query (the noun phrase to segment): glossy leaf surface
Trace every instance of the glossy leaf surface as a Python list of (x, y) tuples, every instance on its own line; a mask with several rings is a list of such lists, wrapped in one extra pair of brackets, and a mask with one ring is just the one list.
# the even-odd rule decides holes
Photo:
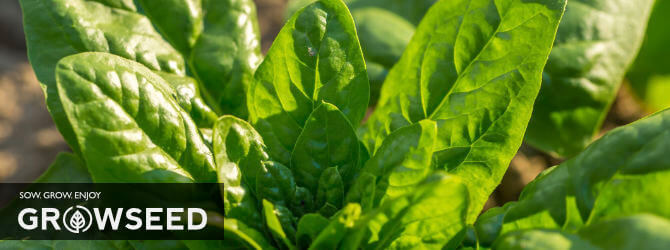
[(472, 206), (469, 222), (473, 221), (489, 195), (501, 179), (510, 161), (520, 146), (535, 98), (540, 88), (541, 74), (554, 39), (556, 30), (565, 6), (565, 1), (489, 1), (485, 0), (463, 1), (439, 1), (428, 11), (398, 64), (391, 70), (383, 87), (378, 107), (367, 122), (365, 129), (361, 132), (363, 141), (370, 152), (375, 152), (387, 135), (401, 127), (426, 119), (435, 120), (438, 125), (437, 144), (435, 150), (436, 165), (468, 180)]
[(653, 0), (630, 1), (626, 0), (574, 0), (568, 2), (565, 15), (562, 19), (554, 46), (544, 71), (542, 88), (536, 102), (526, 139), (532, 145), (549, 152), (568, 157), (574, 156), (587, 146), (598, 132), (622, 81), (623, 76), (635, 57), (642, 42)]
[(351, 124), (359, 124), (367, 108), (369, 95), (369, 85), (364, 62), (353, 21), (345, 5), (340, 0), (324, 0), (310, 5), (295, 14), (283, 27), (264, 60), (255, 74), (255, 80), (249, 92), (250, 121), (262, 135), (270, 150), (271, 158), (288, 166), (290, 159), (290, 155), (301, 131), (313, 110), (323, 101), (333, 104), (348, 118)]

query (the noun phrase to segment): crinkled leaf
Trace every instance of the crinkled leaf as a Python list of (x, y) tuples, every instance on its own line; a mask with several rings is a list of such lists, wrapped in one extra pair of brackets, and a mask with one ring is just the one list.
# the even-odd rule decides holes
[[(357, 191), (349, 192), (348, 202), (359, 202), (366, 205), (368, 199), (372, 199), (372, 207), (378, 207), (385, 199), (392, 199), (414, 191), (415, 187), (425, 179), (432, 172), (431, 162), (434, 149), (437, 131), (437, 124), (430, 120), (425, 120), (418, 123), (399, 129), (386, 138), (382, 145), (372, 158), (368, 161), (362, 170), (362, 175), (352, 189)], [(362, 177), (368, 174), (375, 177), (374, 181), (370, 183), (369, 177)], [(375, 195), (370, 197), (370, 191)]]
[(289, 206), (295, 198), (296, 190), (296, 183), (290, 169), (280, 163), (271, 161), (263, 162), (263, 169), (258, 172), (256, 179), (256, 188), (258, 199), (265, 199), (276, 205)]
[(507, 1), (469, 0), (439, 1), (428, 11), (398, 64), (391, 70), (383, 87), (378, 105), (361, 134), (364, 142), (371, 153), (377, 151), (382, 140), (393, 131), (424, 119), (435, 120), (438, 125), (437, 144), (435, 150), (436, 165), (468, 180), (472, 208), (468, 221), (472, 222), (480, 211), (490, 194), (500, 181), (508, 165), (520, 146), (541, 81), (541, 73), (552, 45), (557, 27), (565, 6), (565, 0), (532, 1), (518, 0)]
[(456, 248), (464, 236), (469, 203), (469, 195), (465, 184), (459, 177), (438, 172), (428, 178), (411, 192), (397, 198), (388, 200), (380, 207), (376, 213), (372, 213), (373, 218), (367, 225), (371, 234), (370, 245), (364, 248), (385, 249), (401, 249), (416, 248), (431, 249)]
[(246, 122), (238, 118), (230, 116), (224, 116), (216, 122), (213, 132), (213, 150), (217, 167), (218, 181), (221, 185), (221, 192), (227, 219), (236, 219), (258, 230), (262, 229), (262, 218), (257, 208), (258, 200), (252, 195), (256, 186), (256, 175), (262, 171), (263, 163), (267, 158), (262, 140), (255, 130)]
[(543, 150), (570, 157), (577, 154), (591, 142), (593, 137), (597, 134), (622, 81), (623, 76), (635, 57), (643, 39), (647, 22), (654, 0), (631, 1), (627, 0), (574, 0), (568, 2), (565, 14), (560, 25), (554, 46), (544, 71), (544, 77), (541, 90), (536, 102), (528, 129), (526, 139), (530, 144)]
[(359, 142), (352, 126), (344, 115), (333, 105), (326, 103), (321, 103), (311, 114), (308, 118), (296, 143), (291, 156), (291, 169), (296, 177), (296, 181), (298, 185), (306, 187), (314, 194), (316, 194), (320, 179), (327, 168), (332, 167), (336, 167), (344, 184), (349, 185), (353, 182), (354, 178), (358, 171), (359, 157)]
[(344, 194), (344, 185), (341, 177), (337, 167), (331, 167), (324, 170), (319, 179), (317, 192), (315, 199), (317, 207), (321, 207), (328, 203), (333, 205), (338, 209), (343, 206)]
[(364, 62), (353, 21), (345, 5), (339, 0), (324, 0), (312, 4), (297, 12), (283, 27), (264, 60), (255, 73), (255, 80), (249, 91), (248, 102), (251, 122), (261, 134), (269, 148), (271, 157), (277, 161), (288, 165), (293, 148), (312, 111), (323, 101), (333, 104), (355, 125), (361, 121), (366, 111), (369, 95), (369, 85)]
[(173, 89), (161, 78), (140, 64), (111, 54), (95, 52), (89, 52), (67, 57), (59, 62), (56, 71), (59, 94), (65, 112), (78, 140), (82, 154), (94, 182), (214, 182), (216, 177), (212, 154), (200, 135), (195, 124), (184, 110), (180, 108), (172, 97)]
[[(155, 29), (150, 20), (140, 12), (134, 2), (125, 0), (121, 1), (49, 0), (21, 0), (29, 59), (46, 94), (47, 106), (58, 128), (68, 143), (77, 154), (80, 150), (73, 129), (64, 112), (56, 86), (55, 71), (57, 62), (64, 57), (82, 52), (106, 52), (139, 62), (153, 71), (162, 72), (164, 77), (171, 75), (167, 81), (171, 82), (181, 77), (186, 77), (186, 81), (191, 81), (185, 76), (186, 72), (184, 58), (189, 57), (179, 54)], [(187, 110), (195, 114), (194, 118), (211, 116), (213, 110), (202, 104), (197, 88), (195, 91), (175, 91), (178, 99), (192, 102), (178, 102)]]

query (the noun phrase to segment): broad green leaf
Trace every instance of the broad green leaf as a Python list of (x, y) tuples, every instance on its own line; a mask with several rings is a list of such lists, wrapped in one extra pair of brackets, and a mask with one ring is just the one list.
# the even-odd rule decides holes
[(207, 94), (206, 96), (213, 106), (218, 106), (223, 113), (231, 113), (244, 119), (248, 116), (246, 94), (253, 79), (253, 74), (262, 59), (259, 28), (257, 22), (256, 6), (252, 0), (203, 0), (202, 4), (205, 11), (203, 31), (194, 44), (188, 61)]
[[(120, 240), (110, 241), (112, 240), (0, 240), (0, 249), (20, 249), (43, 250), (55, 250), (78, 249), (90, 249), (111, 250), (134, 249), (132, 245), (128, 241)], [(175, 250), (179, 248), (171, 248)]]
[(263, 203), (263, 212), (266, 224), (268, 228), (272, 235), (278, 243), (278, 244), (282, 244), (286, 247), (290, 249), (294, 249), (293, 243), (289, 239), (285, 232), (284, 233), (283, 225), (280, 221), (277, 214), (278, 213), (273, 204), (267, 200), (263, 200), (262, 205)]
[(641, 214), (628, 217), (602, 221), (586, 227), (582, 229), (576, 234), (547, 229), (535, 229), (515, 231), (505, 235), (496, 241), (495, 249), (608, 249), (616, 250), (635, 249), (666, 249), (670, 242), (670, 221), (663, 218), (647, 214)]
[(319, 214), (307, 214), (302, 216), (298, 223), (296, 237), (296, 242), (297, 246), (301, 249), (307, 249), (312, 242), (329, 224), (329, 220)]
[(320, 179), (327, 168), (336, 166), (344, 185), (349, 185), (354, 181), (354, 176), (358, 173), (359, 157), (359, 143), (355, 132), (351, 124), (341, 111), (339, 111), (336, 106), (326, 103), (321, 103), (309, 116), (295, 144), (291, 157), (291, 169), (296, 177), (296, 181), (298, 185), (306, 187), (314, 194), (316, 194)]
[(568, 249), (573, 250), (594, 250), (601, 249), (575, 235), (554, 230), (539, 230), (530, 230), (516, 231), (506, 235), (497, 241), (494, 249), (507, 250), (538, 249), (536, 250), (564, 250)]
[(530, 1), (520, 0), (500, 1), (478, 0), (439, 1), (428, 11), (398, 64), (391, 70), (384, 85), (377, 108), (367, 122), (361, 138), (371, 153), (377, 151), (382, 140), (393, 131), (424, 119), (434, 120), (438, 126), (437, 143), (434, 156), (436, 165), (467, 180), (471, 197), (471, 212), (468, 220), (471, 224), (491, 193), (500, 181), (508, 165), (520, 146), (535, 98), (540, 88), (541, 74), (554, 39), (556, 30), (565, 6), (565, 0)]
[(340, 244), (342, 244), (342, 239), (345, 237), (346, 233), (354, 227), (356, 222), (361, 217), (361, 209), (359, 205), (355, 203), (351, 203), (346, 206), (330, 219), (330, 221), (326, 227), (322, 230), (314, 240), (309, 248), (310, 249), (337, 249)]
[(648, 214), (637, 215), (610, 220), (605, 220), (587, 227), (579, 231), (579, 235), (583, 238), (588, 240), (593, 244), (606, 249), (616, 250), (619, 249), (666, 249), (670, 244), (670, 221), (664, 218)]
[[(73, 130), (64, 112), (56, 86), (55, 71), (57, 62), (64, 57), (82, 52), (106, 52), (136, 61), (156, 72), (163, 72), (162, 76), (172, 75), (170, 82), (178, 78), (187, 78), (184, 56), (178, 53), (155, 29), (147, 17), (137, 11), (138, 7), (131, 1), (126, 0), (120, 1), (104, 0), (96, 1), (74, 0), (21, 0), (29, 59), (46, 95), (47, 106), (58, 128), (74, 151), (79, 154), (80, 150)], [(177, 91), (178, 99), (190, 100), (194, 102), (187, 109), (206, 116), (212, 113), (209, 107), (202, 105), (198, 90), (193, 91)]]
[[(362, 174), (351, 190), (357, 190), (349, 193), (348, 202), (358, 202), (362, 204), (368, 204), (367, 200), (372, 199), (372, 207), (377, 207), (386, 200), (395, 198), (415, 191), (415, 187), (425, 179), (432, 171), (431, 163), (437, 131), (437, 124), (430, 120), (425, 120), (418, 123), (399, 129), (387, 137), (380, 148), (366, 164), (362, 170)], [(375, 177), (372, 183), (365, 174)], [(370, 192), (374, 194), (370, 197)]]
[(70, 153), (59, 153), (53, 163), (49, 167), (35, 182), (42, 183), (92, 183), (91, 175), (89, 174), (85, 164), (78, 156)]
[(250, 113), (250, 121), (261, 134), (270, 150), (271, 159), (289, 165), (292, 150), (310, 114), (323, 101), (333, 104), (347, 117), (351, 124), (356, 125), (361, 121), (366, 111), (369, 95), (369, 85), (364, 62), (353, 21), (345, 5), (339, 0), (324, 0), (312, 4), (297, 12), (283, 27), (264, 60), (255, 73), (255, 80), (250, 89), (248, 99), (248, 105)]
[[(344, 186), (341, 175), (338, 171), (337, 167), (331, 167), (324, 170), (320, 178), (318, 183), (318, 187), (315, 199), (316, 205), (318, 207), (322, 207), (327, 204), (331, 204), (337, 209), (342, 208), (344, 199)], [(330, 216), (331, 214), (327, 214)]]
[(296, 183), (290, 169), (277, 162), (268, 161), (263, 163), (263, 169), (258, 174), (256, 178), (256, 189), (259, 199), (265, 199), (276, 205), (286, 206), (290, 205), (295, 198), (296, 190)]
[(138, 0), (141, 10), (152, 22), (167, 41), (178, 51), (183, 55), (189, 55), (191, 49), (203, 30), (203, 19), (204, 13), (201, 0), (164, 0), (160, 1), (152, 0)]
[(459, 177), (439, 172), (429, 177), (411, 192), (397, 198), (388, 200), (378, 208), (378, 213), (372, 213), (373, 218), (367, 225), (371, 233), (370, 244), (365, 249), (429, 249), (456, 248), (461, 242), (465, 233), (469, 202), (469, 195), (465, 184)]
[(214, 124), (213, 137), (213, 146), (214, 156), (217, 168), (218, 181), (221, 185), (221, 193), (225, 209), (226, 219), (236, 219), (256, 229), (263, 229), (262, 218), (257, 207), (258, 201), (253, 195), (256, 185), (256, 175), (262, 171), (264, 161), (268, 159), (262, 140), (255, 130), (247, 122), (232, 116), (223, 116)]
[(210, 182), (217, 180), (212, 154), (200, 135), (195, 124), (184, 110), (180, 108), (172, 97), (173, 89), (161, 78), (140, 64), (111, 54), (95, 52), (89, 52), (67, 57), (60, 61), (56, 70), (59, 95), (65, 112), (78, 140), (82, 154), (93, 180), (97, 182)]
[[(219, 169), (223, 168), (227, 169), (219, 174), (227, 174), (235, 171), (239, 171), (245, 187), (251, 188), (252, 193), (255, 192), (256, 184), (256, 177), (263, 169), (263, 162), (269, 160), (266, 148), (261, 137), (252, 126), (245, 121), (233, 116), (222, 116), (216, 123), (213, 132), (213, 147), (215, 160)], [(232, 169), (232, 166), (226, 166), (229, 164), (236, 165), (236, 170)]]
[(314, 210), (314, 196), (307, 188), (297, 186), (296, 189), (295, 197), (290, 207), (291, 207), (294, 214), (298, 217), (300, 217)]
[[(524, 189), (518, 202), (506, 204), (503, 208), (503, 220), (478, 221), (478, 234), (499, 235), (519, 229), (540, 228), (562, 229), (573, 233), (585, 223), (592, 224), (605, 219), (644, 213), (650, 213), (670, 219), (670, 200), (658, 191), (668, 189), (667, 179), (670, 172), (670, 164), (666, 152), (670, 138), (670, 109), (658, 113), (629, 125), (613, 130), (592, 144), (583, 152), (574, 158), (546, 171)], [(500, 210), (486, 212), (481, 218), (493, 217), (489, 213), (501, 214)]]
[[(428, 10), (437, 0), (343, 0), (353, 12), (359, 9), (370, 8), (379, 8), (393, 13), (406, 20), (415, 26), (420, 22), (424, 15)], [(290, 15), (307, 5), (316, 1), (317, 0), (290, 0), (287, 9), (286, 13)]]
[(652, 111), (658, 111), (670, 107), (670, 101), (667, 97), (670, 92), (670, 57), (670, 50), (666, 47), (670, 42), (670, 33), (667, 32), (667, 28), (670, 23), (670, 5), (670, 1), (664, 0), (657, 0), (655, 4), (649, 20), (645, 38), (640, 50), (638, 56), (627, 75), (627, 77), (634, 92), (643, 102), (646, 109)]
[(627, 0), (574, 0), (568, 2), (564, 18), (562, 19), (554, 46), (544, 71), (542, 88), (536, 102), (526, 137), (530, 144), (546, 151), (569, 157), (574, 156), (587, 146), (597, 134), (622, 81), (624, 74), (634, 59), (641, 44), (649, 15), (654, 0), (631, 1)]

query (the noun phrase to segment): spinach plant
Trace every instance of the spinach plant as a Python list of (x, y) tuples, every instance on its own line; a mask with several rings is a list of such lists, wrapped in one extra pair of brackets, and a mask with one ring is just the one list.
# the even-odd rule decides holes
[[(386, 65), (390, 68), (373, 113), (366, 119), (371, 90), (367, 62), (372, 60), (376, 45), (361, 46), (354, 19), (341, 0), (318, 0), (296, 11), (284, 26), (265, 57), (260, 56), (255, 8), (251, 0), (95, 0), (21, 0), (31, 63), (44, 90), (49, 111), (73, 152), (61, 154), (38, 182), (221, 182), (220, 196), (223, 201), (223, 219), (211, 223), (225, 231), (220, 241), (0, 241), (0, 247), (16, 248), (193, 249), (224, 248), (287, 249), (427, 249), (510, 248), (578, 246), (585, 248), (602, 248), (663, 245), (668, 243), (670, 200), (662, 193), (668, 162), (664, 154), (669, 145), (670, 110), (609, 133), (573, 159), (546, 172), (526, 188), (520, 200), (479, 215), (489, 195), (498, 184), (523, 140), (543, 78), (543, 70), (555, 43), (556, 32), (580, 28), (559, 26), (567, 4), (565, 0), (440, 0), (425, 13), (404, 16), (419, 25), (401, 56)], [(611, 70), (617, 78), (627, 62), (618, 62)], [(620, 234), (619, 243), (606, 240), (612, 232)], [(575, 12), (563, 22), (570, 24), (581, 16)], [(625, 48), (635, 48), (639, 42), (631, 41)], [(578, 46), (576, 54), (592, 50)]]

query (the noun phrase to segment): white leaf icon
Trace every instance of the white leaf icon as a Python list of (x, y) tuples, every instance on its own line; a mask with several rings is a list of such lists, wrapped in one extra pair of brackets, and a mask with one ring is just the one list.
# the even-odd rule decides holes
[(75, 211), (70, 220), (70, 225), (76, 232), (74, 233), (79, 233), (79, 230), (85, 226), (85, 221), (84, 217), (79, 211)]

